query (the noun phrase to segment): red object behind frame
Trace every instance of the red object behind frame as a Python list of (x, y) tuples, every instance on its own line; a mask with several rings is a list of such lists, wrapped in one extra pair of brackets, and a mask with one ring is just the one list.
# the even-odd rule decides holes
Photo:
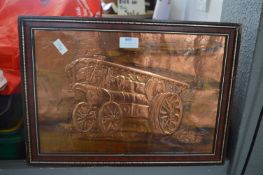
[(7, 79), (8, 83), (4, 90), (0, 90), (0, 95), (8, 95), (20, 92), (20, 84), (21, 80), (20, 75), (19, 51), (18, 38), (18, 31), (17, 26), (18, 20), (18, 16), (28, 16), (26, 15), (35, 16), (72, 16), (95, 17), (100, 17), (102, 13), (100, 2), (100, 0), (25, 0), (27, 1), (19, 0), (1, 0), (0, 3), (0, 68), (4, 73), (5, 78)]

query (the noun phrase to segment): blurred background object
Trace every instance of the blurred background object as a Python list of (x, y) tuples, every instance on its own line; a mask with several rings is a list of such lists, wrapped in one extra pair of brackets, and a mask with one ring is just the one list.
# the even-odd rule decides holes
[(165, 20), (169, 19), (170, 12), (171, 6), (171, 0), (157, 0), (156, 5), (154, 10), (153, 19), (161, 19)]
[(101, 3), (103, 11), (103, 17), (123, 18), (146, 18), (151, 19), (153, 14), (153, 11), (155, 6), (156, 0), (101, 0)]
[[(183, 0), (185, 1), (179, 0), (103, 0), (104, 3), (115, 3), (117, 10), (114, 10), (111, 8), (108, 10), (103, 11), (103, 17), (126, 18), (146, 18), (151, 19), (151, 18), (163, 20), (172, 20), (195, 21), (211, 21), (218, 22), (220, 21), (223, 2), (223, 0)], [(138, 9), (142, 9), (145, 8), (145, 14), (141, 14), (137, 12), (132, 7), (137, 3), (141, 4)], [(118, 14), (118, 8), (123, 8), (121, 13), (124, 14)], [(118, 7), (120, 1), (122, 7)]]
[(17, 25), (18, 16), (72, 16), (95, 17), (100, 17), (102, 14), (100, 0), (40, 0), (26, 0), (28, 1), (14, 0), (11, 1), (7, 0), (1, 0), (0, 3), (0, 65), (0, 69), (3, 70), (3, 73), (7, 80), (7, 86), (1, 92), (0, 90), (0, 95), (8, 95), (19, 92), (21, 91), (19, 89), (21, 81), (20, 79), (19, 62), (18, 33), (17, 29)]
[(19, 94), (15, 94), (11, 95), (1, 95), (0, 98), (0, 152), (0, 159), (13, 159), (24, 158), (25, 156), (25, 149), (24, 138), (23, 125), (22, 108), (21, 95)]
[(145, 8), (145, 0), (118, 0), (118, 15), (144, 15), (146, 11)]
[(7, 81), (2, 70), (0, 68), (0, 91), (4, 90), (7, 84)]
[(108, 14), (107, 13), (113, 14), (112, 13), (118, 14), (116, 13), (118, 13), (118, 9), (115, 1), (108, 1), (108, 3), (107, 3), (103, 0), (101, 0), (101, 4), (103, 12), (104, 13)]
[(0, 73), (0, 159), (16, 159), (25, 157), (24, 138), (23, 125), (22, 104), (20, 84), (21, 84), (20, 69), (18, 35), (18, 16), (71, 16), (94, 17), (101, 17), (102, 13), (101, 4), (101, 0), (29, 0), (25, 1), (17, 0), (1, 0), (0, 3)]

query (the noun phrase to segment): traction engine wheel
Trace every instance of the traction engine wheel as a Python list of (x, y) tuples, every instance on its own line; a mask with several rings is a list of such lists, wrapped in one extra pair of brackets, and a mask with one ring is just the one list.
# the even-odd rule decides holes
[(178, 95), (174, 93), (164, 93), (166, 94), (161, 94), (157, 95), (153, 101), (152, 109), (151, 113), (152, 113), (151, 117), (153, 117), (152, 120), (152, 124), (153, 132), (158, 133), (170, 135), (176, 132), (176, 131), (179, 127), (182, 119), (183, 110), (182, 101), (179, 95)]
[(105, 133), (114, 133), (122, 128), (122, 112), (119, 104), (118, 104), (114, 102), (106, 102), (106, 103), (102, 105), (99, 111), (98, 119), (101, 130)]
[(77, 130), (81, 132), (88, 132), (92, 129), (96, 122), (96, 109), (95, 111), (93, 107), (92, 109), (92, 106), (85, 102), (81, 102), (77, 104), (73, 111), (73, 127)]

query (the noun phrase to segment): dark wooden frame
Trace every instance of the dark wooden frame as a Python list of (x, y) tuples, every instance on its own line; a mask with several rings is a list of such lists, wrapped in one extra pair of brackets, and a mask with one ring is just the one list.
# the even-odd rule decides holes
[[(22, 88), (25, 122), (27, 130), (27, 156), (29, 164), (58, 164), (62, 165), (66, 164), (71, 165), (154, 165), (176, 165), (180, 164), (184, 165), (193, 164), (197, 165), (204, 164), (220, 164), (224, 162), (229, 116), (229, 111), (231, 107), (231, 98), (234, 84), (238, 53), (240, 36), (240, 27), (238, 24), (222, 23), (203, 23), (193, 22), (189, 23), (183, 22), (178, 22), (143, 20), (119, 19), (100, 19), (57, 17), (19, 17), (19, 33), (20, 43), (21, 65), (22, 80), (23, 84)], [(228, 36), (228, 42), (225, 49), (226, 55), (226, 59), (223, 72), (224, 83), (221, 90), (222, 96), (222, 105), (220, 110), (221, 116), (219, 116), (216, 133), (218, 138), (215, 142), (216, 148), (213, 154), (206, 155), (198, 154), (190, 154), (184, 155), (180, 154), (154, 155), (132, 155), (127, 156), (123, 155), (90, 155), (84, 156), (77, 154), (72, 156), (64, 155), (40, 154), (36, 147), (37, 143), (36, 116), (37, 110), (35, 106), (37, 100), (34, 93), (35, 84), (34, 73), (34, 67), (32, 47), (34, 41), (32, 37), (32, 30), (37, 28), (68, 29), (101, 29), (139, 31), (153, 31), (158, 32), (162, 31), (169, 32), (192, 33), (203, 34), (220, 34)]]

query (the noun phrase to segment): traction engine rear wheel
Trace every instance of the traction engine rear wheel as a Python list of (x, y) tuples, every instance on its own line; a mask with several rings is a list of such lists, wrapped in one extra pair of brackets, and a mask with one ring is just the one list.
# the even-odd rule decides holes
[(153, 117), (152, 121), (153, 131), (158, 133), (170, 135), (176, 132), (176, 131), (179, 127), (182, 119), (183, 108), (182, 103), (180, 96), (174, 93), (167, 93), (165, 94), (160, 94), (156, 96), (154, 102), (155, 102), (152, 106), (152, 113), (151, 117)]

